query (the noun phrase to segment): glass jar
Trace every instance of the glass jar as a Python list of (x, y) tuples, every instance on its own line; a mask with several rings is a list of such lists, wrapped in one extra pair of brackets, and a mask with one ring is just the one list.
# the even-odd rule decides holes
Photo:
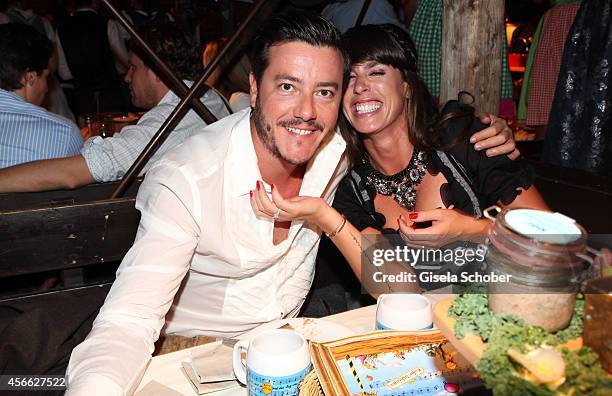
[(572, 317), (576, 295), (584, 268), (583, 256), (586, 252), (586, 244), (587, 234), (583, 227), (567, 216), (557, 213), (528, 209), (503, 209), (494, 219), (489, 213), (490, 207), (485, 213), (485, 217), (492, 219), (494, 223), (489, 232), (485, 260), (491, 273), (505, 276), (506, 282), (488, 283), (488, 297), (489, 307), (495, 314), (511, 314), (520, 317), (530, 324), (543, 327), (546, 331), (555, 331), (567, 327)]

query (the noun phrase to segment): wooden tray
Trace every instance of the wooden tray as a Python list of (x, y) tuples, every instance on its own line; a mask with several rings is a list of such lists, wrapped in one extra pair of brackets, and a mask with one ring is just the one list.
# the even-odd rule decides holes
[[(467, 333), (463, 339), (456, 338), (454, 330), (456, 319), (449, 316), (448, 312), (455, 298), (456, 297), (450, 297), (439, 302), (434, 308), (434, 322), (440, 331), (459, 352), (473, 365), (481, 358), (486, 348), (486, 343), (479, 337), (472, 333)], [(566, 346), (571, 350), (576, 350), (582, 348), (582, 337), (579, 337), (559, 346)]]
[(483, 353), (486, 348), (486, 343), (484, 343), (480, 337), (472, 333), (466, 334), (464, 338), (460, 340), (455, 335), (455, 325), (456, 319), (448, 316), (448, 312), (455, 298), (456, 297), (450, 297), (439, 302), (434, 308), (434, 323), (440, 331), (459, 352), (473, 365), (481, 358)]

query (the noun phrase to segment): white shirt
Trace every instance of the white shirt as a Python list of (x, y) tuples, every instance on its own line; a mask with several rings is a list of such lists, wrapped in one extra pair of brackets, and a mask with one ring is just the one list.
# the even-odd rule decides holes
[[(45, 18), (41, 16), (36, 15), (31, 9), (24, 10), (14, 7), (7, 9), (18, 13), (27, 21), (33, 20), (34, 18), (39, 17), (45, 30), (45, 34), (49, 40), (53, 43), (55, 43), (55, 34), (51, 25), (49, 21)], [(6, 24), (12, 22), (9, 16), (5, 14), (0, 12), (0, 24)], [(31, 23), (30, 26), (34, 26)]]
[[(85, 159), (90, 172), (97, 182), (105, 182), (121, 179), (180, 101), (180, 100), (172, 91), (168, 92), (157, 105), (142, 116), (136, 125), (125, 126), (121, 131), (108, 138), (103, 138), (98, 136), (88, 139), (84, 144), (81, 154)], [(145, 173), (156, 160), (160, 158), (167, 151), (183, 142), (187, 137), (206, 128), (206, 123), (191, 109), (170, 134), (162, 145), (151, 158), (142, 170), (141, 175)], [(211, 89), (203, 96), (202, 101), (211, 112), (219, 119), (229, 115), (226, 105), (218, 92)], [(192, 82), (184, 81), (189, 87)]]
[(248, 93), (237, 91), (232, 94), (229, 100), (230, 107), (233, 112), (239, 112), (239, 111), (250, 107), (250, 96)]
[[(68, 369), (69, 387), (67, 394), (110, 395), (133, 391), (137, 386), (164, 323), (166, 332), (188, 336), (201, 335), (232, 337), (272, 320), (296, 316), (310, 288), (314, 272), (314, 264), (321, 232), (316, 227), (301, 221), (293, 221), (286, 240), (277, 245), (272, 242), (274, 222), (256, 218), (250, 204), (249, 192), (261, 178), (250, 130), (249, 110), (245, 109), (212, 125), (167, 154), (150, 169), (138, 193), (137, 206), (142, 216), (135, 242), (118, 269), (117, 277), (87, 339), (73, 350)], [(299, 195), (319, 196), (331, 203), (339, 181), (346, 172), (345, 143), (338, 133), (334, 133), (308, 164)]]

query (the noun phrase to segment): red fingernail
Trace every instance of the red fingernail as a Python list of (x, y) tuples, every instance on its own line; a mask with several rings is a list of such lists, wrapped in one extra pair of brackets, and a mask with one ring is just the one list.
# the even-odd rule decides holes
[(256, 187), (259, 192), (260, 188), (260, 183), (261, 182), (257, 181), (256, 186)]
[(416, 220), (418, 217), (418, 212), (414, 212), (409, 214), (409, 219), (412, 220)]
[(274, 184), (271, 184), (271, 188), (273, 191), (275, 187)]
[(253, 192), (251, 189), (249, 192), (251, 198), (253, 198)]

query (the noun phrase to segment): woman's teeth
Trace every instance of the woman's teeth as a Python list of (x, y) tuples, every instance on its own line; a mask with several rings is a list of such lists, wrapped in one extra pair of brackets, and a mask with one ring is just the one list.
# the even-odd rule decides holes
[(315, 131), (309, 130), (300, 129), (292, 127), (286, 127), (288, 128), (286, 129), (295, 134), (302, 135), (308, 135), (314, 132)]
[(358, 114), (368, 113), (372, 112), (378, 109), (382, 106), (382, 104), (378, 102), (373, 102), (375, 103), (369, 102), (371, 103), (360, 103), (356, 104), (356, 110)]

